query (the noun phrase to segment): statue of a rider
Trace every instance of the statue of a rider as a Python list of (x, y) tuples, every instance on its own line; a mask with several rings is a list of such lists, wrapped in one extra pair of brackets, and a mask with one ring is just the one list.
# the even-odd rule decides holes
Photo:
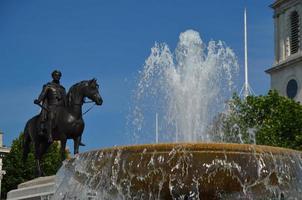
[(44, 135), (48, 138), (48, 142), (51, 143), (53, 142), (52, 133), (53, 129), (55, 126), (55, 121), (56, 111), (59, 106), (66, 106), (67, 102), (66, 101), (66, 93), (65, 88), (61, 85), (60, 84), (60, 79), (62, 75), (60, 71), (56, 70), (54, 70), (51, 75), (52, 75), (53, 80), (44, 85), (42, 91), (37, 99), (33, 100), (35, 104), (40, 104), (42, 101), (42, 109), (40, 115), (40, 129), (39, 131), (40, 135)]
[[(58, 70), (54, 70), (51, 75), (53, 79), (52, 81), (44, 85), (42, 91), (37, 99), (33, 100), (35, 104), (40, 104), (42, 101), (42, 106), (41, 104), (42, 109), (40, 115), (40, 119), (39, 134), (41, 135), (45, 135), (47, 138), (49, 143), (53, 142), (52, 134), (53, 130), (56, 125), (56, 122), (57, 108), (61, 106), (67, 106), (66, 90), (65, 89), (60, 83), (60, 79), (62, 75), (62, 73)], [(86, 145), (81, 142), (80, 143), (81, 147)]]

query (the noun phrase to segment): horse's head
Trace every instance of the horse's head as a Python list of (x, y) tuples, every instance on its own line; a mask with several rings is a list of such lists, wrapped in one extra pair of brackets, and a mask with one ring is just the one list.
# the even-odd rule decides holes
[(98, 105), (102, 105), (103, 101), (103, 100), (99, 92), (99, 86), (96, 79), (92, 79), (88, 81), (87, 82), (87, 83), (83, 89), (84, 98), (85, 97), (86, 97), (93, 101), (94, 102)]
[(68, 95), (67, 93), (68, 106), (79, 105), (83, 105), (85, 97), (86, 98), (87, 97), (98, 105), (102, 105), (103, 101), (103, 100), (99, 92), (99, 86), (97, 83), (96, 79), (90, 79), (92, 80), (88, 80), (82, 81), (73, 85), (69, 90)]

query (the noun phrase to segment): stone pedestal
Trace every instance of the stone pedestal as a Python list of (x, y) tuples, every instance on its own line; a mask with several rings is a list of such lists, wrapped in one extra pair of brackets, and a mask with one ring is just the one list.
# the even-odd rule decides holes
[(42, 177), (31, 180), (18, 185), (18, 189), (12, 190), (7, 194), (7, 200), (50, 200), (53, 195), (55, 191), (55, 176), (49, 176), (45, 177)]

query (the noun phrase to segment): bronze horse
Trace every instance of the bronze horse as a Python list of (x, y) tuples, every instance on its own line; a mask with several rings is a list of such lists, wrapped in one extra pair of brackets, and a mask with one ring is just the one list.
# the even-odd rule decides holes
[[(81, 137), (84, 129), (84, 123), (82, 111), (82, 107), (85, 102), (86, 97), (93, 101), (97, 105), (102, 105), (103, 101), (101, 96), (99, 92), (99, 87), (96, 80), (93, 79), (91, 80), (82, 81), (73, 85), (69, 90), (67, 94), (67, 106), (63, 107), (57, 107), (55, 121), (56, 121), (56, 125), (53, 130), (53, 134), (52, 136), (54, 140), (59, 140), (61, 143), (61, 157), (62, 161), (65, 160), (65, 150), (67, 139), (74, 139), (74, 154), (79, 153), (79, 146), (81, 141)], [(47, 137), (44, 135), (39, 134), (39, 114), (27, 121), (24, 131), (23, 152), (23, 159), (26, 160), (30, 149), (30, 143), (32, 142), (34, 146), (34, 151), (36, 163), (37, 171), (37, 176), (41, 176), (44, 174), (41, 168), (40, 164), (42, 157), (46, 152), (51, 143), (49, 143)]]

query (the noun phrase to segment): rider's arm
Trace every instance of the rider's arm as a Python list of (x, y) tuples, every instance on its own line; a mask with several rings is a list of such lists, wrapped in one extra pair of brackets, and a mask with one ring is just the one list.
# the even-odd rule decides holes
[(47, 85), (43, 85), (43, 87), (42, 91), (39, 96), (37, 100), (39, 101), (39, 103), (44, 100), (47, 94), (48, 86)]

